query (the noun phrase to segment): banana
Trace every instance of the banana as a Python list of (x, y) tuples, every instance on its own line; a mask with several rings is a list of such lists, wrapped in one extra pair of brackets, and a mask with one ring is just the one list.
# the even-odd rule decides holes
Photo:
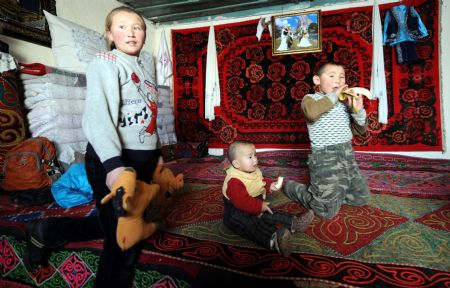
[(372, 94), (368, 89), (360, 87), (354, 87), (347, 89), (344, 93), (344, 91), (338, 96), (339, 100), (343, 101), (344, 100), (348, 97), (353, 97), (357, 94), (359, 94), (363, 95), (369, 99), (370, 100), (374, 99)]
[(280, 189), (281, 189), (283, 181), (283, 177), (279, 176), (277, 180), (277, 183), (275, 184), (275, 188), (279, 190)]

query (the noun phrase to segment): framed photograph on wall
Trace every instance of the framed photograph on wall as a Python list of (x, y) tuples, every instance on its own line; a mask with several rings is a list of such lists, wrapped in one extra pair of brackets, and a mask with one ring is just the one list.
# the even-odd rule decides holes
[(33, 43), (49, 47), (51, 46), (51, 41), (50, 32), (43, 13), (43, 9), (55, 15), (56, 15), (56, 0), (0, 0), (0, 32), (4, 35)]
[(297, 13), (272, 16), (272, 55), (280, 55), (298, 53), (318, 52), (322, 51), (321, 38), (320, 10), (314, 10), (312, 11), (305, 11)]

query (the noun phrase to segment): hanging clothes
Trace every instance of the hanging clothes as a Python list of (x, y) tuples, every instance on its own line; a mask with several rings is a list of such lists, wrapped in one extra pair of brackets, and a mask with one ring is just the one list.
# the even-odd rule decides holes
[(272, 37), (272, 33), (270, 17), (261, 17), (258, 23), (257, 27), (257, 31), (256, 36), (258, 40), (259, 41), (260, 41), (262, 34), (266, 28), (267, 30), (268, 28), (271, 37)]
[(157, 63), (156, 67), (157, 73), (157, 84), (159, 85), (163, 85), (168, 86), (169, 84), (169, 79), (171, 75), (172, 77), (172, 63), (169, 51), (166, 40), (165, 34), (165, 30), (163, 29), (161, 36), (160, 45), (158, 54), (157, 59)]
[(417, 55), (416, 42), (412, 41), (406, 41), (398, 43), (395, 46), (396, 53), (397, 55), (398, 63), (413, 63), (417, 61), (418, 59)]
[(373, 45), (372, 64), (371, 78), (370, 89), (371, 93), (379, 100), (378, 105), (378, 122), (382, 124), (387, 124), (388, 120), (388, 112), (387, 93), (385, 72), (384, 61), (384, 57), (382, 35), (382, 30), (381, 19), (378, 5), (377, 0), (374, 0), (373, 9), (372, 22), (372, 33), (373, 37), (372, 41)]
[(389, 9), (386, 13), (384, 22), (383, 43), (385, 45), (395, 46), (397, 53), (398, 63), (408, 63), (415, 62), (417, 58), (415, 43), (420, 39), (428, 36), (427, 30), (421, 19), (421, 17), (413, 7), (402, 4)]
[(220, 88), (218, 67), (217, 60), (217, 54), (214, 27), (211, 23), (210, 28), (208, 42), (207, 53), (205, 85), (205, 119), (210, 120), (215, 120), (214, 107), (220, 106)]

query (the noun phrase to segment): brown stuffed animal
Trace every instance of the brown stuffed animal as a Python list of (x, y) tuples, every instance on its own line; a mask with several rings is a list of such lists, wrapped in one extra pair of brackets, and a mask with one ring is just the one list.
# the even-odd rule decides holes
[(160, 185), (161, 192), (168, 197), (168, 196), (172, 195), (174, 191), (179, 190), (184, 186), (184, 177), (181, 173), (174, 176), (173, 172), (169, 168), (165, 167), (161, 164), (158, 164), (153, 174), (153, 183), (156, 183)]
[(147, 238), (155, 232), (157, 227), (157, 223), (145, 223), (142, 216), (149, 203), (160, 196), (160, 188), (158, 184), (148, 184), (142, 181), (136, 180), (136, 173), (134, 169), (129, 167), (123, 172), (113, 186), (110, 193), (101, 200), (101, 204), (104, 204), (114, 197), (121, 197), (122, 202), (115, 206), (116, 212), (122, 208), (124, 209), (123, 216), (118, 216), (118, 222), (116, 235), (117, 243), (122, 250), (128, 249), (138, 242)]
[(160, 192), (158, 197), (154, 199), (147, 208), (145, 212), (144, 219), (145, 222), (158, 222), (164, 227), (165, 220), (167, 216), (169, 211), (167, 208), (171, 205), (173, 198), (173, 194), (178, 191), (182, 189), (184, 185), (184, 176), (180, 173), (175, 176), (172, 171), (168, 167), (164, 167), (162, 163), (158, 163), (154, 171), (153, 176), (153, 183), (160, 184)]
[[(140, 241), (146, 239), (156, 231), (159, 222), (168, 202), (167, 200), (175, 190), (181, 189), (184, 184), (183, 175), (179, 173), (176, 177), (171, 170), (161, 164), (158, 164), (153, 175), (153, 184), (148, 184), (142, 181), (136, 180), (136, 173), (134, 169), (130, 167), (126, 168), (119, 178), (114, 184), (110, 193), (101, 200), (102, 205), (113, 199), (116, 212), (119, 212), (116, 236), (118, 245), (123, 250), (129, 249)], [(159, 214), (158, 217), (152, 217), (153, 221), (149, 222), (143, 217), (145, 210), (151, 207), (152, 212)]]

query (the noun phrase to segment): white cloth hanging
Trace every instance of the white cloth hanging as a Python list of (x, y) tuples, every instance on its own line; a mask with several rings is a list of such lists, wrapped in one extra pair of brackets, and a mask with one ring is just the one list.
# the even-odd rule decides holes
[(373, 45), (372, 66), (370, 90), (374, 97), (378, 98), (378, 111), (379, 117), (378, 122), (382, 124), (387, 124), (388, 107), (387, 98), (386, 79), (385, 75), (383, 47), (382, 32), (381, 19), (378, 5), (377, 0), (374, 0), (373, 9), (372, 22), (372, 33), (373, 37), (372, 41)]
[(158, 85), (162, 85), (169, 86), (169, 79), (172, 75), (173, 72), (172, 67), (172, 63), (170, 55), (165, 36), (165, 30), (163, 29), (161, 36), (160, 45), (158, 55), (156, 68), (157, 70), (157, 83)]
[(266, 28), (268, 29), (271, 36), (272, 36), (271, 26), (270, 17), (261, 17), (258, 23), (257, 27), (257, 31), (256, 36), (258, 39), (258, 41), (260, 41), (262, 34)]
[(4, 52), (0, 52), (0, 72), (3, 72), (11, 70), (17, 69), (18, 67), (16, 59), (9, 54)]
[(214, 108), (216, 106), (220, 106), (220, 91), (219, 74), (217, 60), (217, 54), (214, 27), (211, 23), (209, 33), (207, 53), (205, 85), (205, 119), (210, 120), (210, 121), (215, 119)]

